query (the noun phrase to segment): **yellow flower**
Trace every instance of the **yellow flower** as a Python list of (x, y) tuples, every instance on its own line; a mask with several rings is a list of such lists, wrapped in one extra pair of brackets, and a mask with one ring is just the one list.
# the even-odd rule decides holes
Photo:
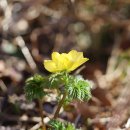
[(52, 55), (52, 60), (44, 60), (44, 65), (45, 69), (49, 71), (50, 72), (54, 72), (52, 73), (58, 72), (65, 71), (69, 72), (74, 70), (78, 67), (90, 59), (86, 58), (85, 57), (84, 59), (83, 54), (82, 52), (78, 52), (75, 50), (73, 50), (68, 53), (64, 53), (60, 54), (57, 52), (53, 52)]

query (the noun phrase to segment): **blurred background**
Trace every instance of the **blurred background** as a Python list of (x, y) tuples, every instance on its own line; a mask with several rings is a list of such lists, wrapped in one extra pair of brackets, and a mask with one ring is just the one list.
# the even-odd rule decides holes
[[(60, 115), (60, 118), (73, 122), (78, 129), (80, 127), (84, 130), (108, 130), (106, 129), (115, 130), (125, 130), (130, 128), (130, 52), (130, 0), (0, 0), (0, 130), (27, 130), (39, 122), (40, 118), (37, 107), (37, 101), (31, 102), (27, 102), (24, 93), (24, 87), (26, 78), (35, 74), (38, 73), (45, 75), (49, 74), (43, 67), (43, 59), (49, 59), (53, 51), (64, 52), (68, 52), (73, 49), (84, 52), (84, 56), (90, 59), (80, 71), (80, 74), (86, 79), (93, 81), (92, 98), (89, 102), (79, 103), (78, 101), (67, 106)], [(52, 114), (57, 104), (55, 98), (47, 98), (45, 103), (43, 105), (43, 109), (46, 117)]]

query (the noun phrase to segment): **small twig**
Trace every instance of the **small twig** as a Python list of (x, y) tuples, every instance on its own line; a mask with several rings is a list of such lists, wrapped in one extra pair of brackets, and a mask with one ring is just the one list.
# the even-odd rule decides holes
[(58, 105), (58, 106), (55, 113), (53, 118), (56, 119), (58, 116), (61, 108), (63, 104), (66, 97), (66, 93), (64, 93), (62, 98)]
[(81, 117), (81, 114), (78, 114), (76, 118), (74, 123), (77, 128), (78, 124), (78, 123)]
[(75, 7), (74, 0), (68, 0), (69, 8), (74, 16), (76, 16), (76, 12)]
[(79, 68), (79, 69), (75, 71), (74, 75), (76, 75), (80, 74), (80, 73), (84, 68), (85, 70), (85, 65)]
[(1, 88), (3, 92), (7, 92), (7, 87), (3, 81), (4, 80), (0, 80), (0, 88)]
[(40, 128), (41, 124), (41, 122), (40, 122), (34, 126), (30, 129), (28, 130), (36, 130)]
[(15, 39), (17, 43), (17, 44), (20, 48), (24, 56), (30, 67), (33, 71), (38, 71), (37, 65), (36, 65), (35, 61), (34, 61), (32, 56), (29, 50), (26, 46), (24, 39), (20, 36), (17, 36), (19, 37), (15, 37), (17, 38)]
[(41, 118), (42, 125), (42, 129), (45, 130), (46, 130), (46, 127), (43, 120), (44, 117), (42, 107), (42, 100), (39, 99), (38, 101), (39, 103), (39, 110)]

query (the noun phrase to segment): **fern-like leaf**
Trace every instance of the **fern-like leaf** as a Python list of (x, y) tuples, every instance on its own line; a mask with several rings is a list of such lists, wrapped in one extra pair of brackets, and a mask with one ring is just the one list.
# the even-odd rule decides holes
[(48, 130), (78, 130), (80, 129), (76, 129), (74, 125), (68, 122), (63, 122), (56, 120), (51, 120), (49, 123), (49, 124), (51, 127), (52, 128)]
[(62, 87), (67, 81), (68, 83), (69, 74), (66, 72), (65, 71), (61, 72), (55, 73), (49, 76), (49, 85), (52, 89), (53, 88), (59, 89), (61, 85)]
[(66, 87), (65, 85), (68, 94), (68, 98), (67, 96), (68, 100), (72, 101), (70, 100), (78, 99), (82, 101), (85, 100), (89, 100), (91, 96), (91, 83), (87, 80), (82, 79), (84, 78), (78, 77), (74, 77), (72, 75), (69, 81), (67, 85), (66, 83)]
[(40, 75), (34, 75), (33, 77), (29, 78), (26, 80), (25, 89), (26, 98), (29, 100), (37, 99), (38, 97), (38, 99), (41, 98), (47, 94), (43, 91), (44, 86), (45, 88), (47, 83), (47, 80), (45, 78)]

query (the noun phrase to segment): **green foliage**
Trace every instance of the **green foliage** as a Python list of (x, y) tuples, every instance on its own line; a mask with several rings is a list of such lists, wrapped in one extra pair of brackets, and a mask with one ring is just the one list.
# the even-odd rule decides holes
[(61, 73), (55, 73), (51, 75), (50, 74), (49, 80), (49, 84), (50, 88), (56, 88), (56, 90), (59, 86), (60, 85), (63, 83), (62, 78), (64, 74), (64, 72), (59, 72)]
[(77, 77), (70, 75), (66, 72), (59, 72), (61, 73), (57, 73), (53, 74), (49, 77), (50, 85), (52, 88), (56, 88), (58, 90), (59, 94), (58, 98), (59, 97), (60, 97), (63, 92), (67, 93), (67, 96), (65, 100), (64, 104), (66, 104), (72, 101), (73, 100), (77, 99), (81, 101), (85, 100), (89, 100), (91, 97), (91, 84), (88, 80), (84, 80), (81, 76), (77, 76)]
[(91, 91), (91, 85), (89, 81), (88, 80), (84, 80), (81, 76), (77, 76), (77, 77), (70, 75), (69, 74), (65, 72), (60, 72), (62, 73), (56, 73), (51, 75), (49, 79), (50, 83), (49, 81), (51, 87), (54, 88), (55, 88), (59, 91), (59, 95), (58, 97), (60, 97), (60, 95), (64, 92), (68, 93), (67, 94), (67, 96), (65, 100), (65, 104), (71, 102), (73, 100), (77, 99), (81, 101), (85, 100), (89, 100), (91, 98), (91, 94), (90, 89)]
[(63, 71), (64, 72), (61, 72), (50, 75), (49, 80), (49, 84), (50, 88), (54, 88), (61, 91), (62, 89), (63, 91), (63, 85), (64, 87), (66, 83), (67, 84), (69, 81), (70, 76), (67, 72)]
[(49, 123), (49, 124), (51, 127), (52, 128), (48, 130), (79, 130), (77, 129), (76, 129), (74, 125), (68, 122), (64, 122), (64, 123), (57, 120), (51, 120)]
[(25, 93), (28, 100), (31, 100), (37, 98), (41, 98), (47, 94), (47, 93), (44, 92), (44, 88), (53, 89), (57, 89), (59, 93), (58, 97), (65, 92), (66, 94), (67, 92), (66, 102), (69, 102), (76, 99), (83, 101), (84, 100), (89, 100), (91, 96), (91, 91), (90, 93), (91, 87), (91, 85), (89, 81), (85, 80), (80, 76), (75, 77), (75, 76), (70, 75), (66, 72), (60, 72), (51, 75), (47, 77), (43, 77), (39, 75), (36, 75), (28, 79), (27, 79), (25, 87)]
[[(60, 101), (63, 94), (66, 94), (65, 98), (62, 103), (61, 106), (66, 104), (74, 100), (78, 100), (77, 99), (81, 101), (85, 100), (89, 100), (91, 96), (91, 91), (90, 93), (91, 87), (91, 85), (89, 81), (88, 80), (84, 80), (81, 76), (73, 76), (68, 74), (70, 73), (64, 72), (58, 72), (60, 73), (51, 74), (50, 76), (44, 77), (40, 75), (35, 75), (32, 77), (26, 80), (25, 91), (26, 96), (28, 100), (39, 99), (43, 98), (46, 95), (50, 93), (47, 93), (46, 89), (55, 89), (58, 91), (58, 95), (57, 97), (58, 101)], [(52, 127), (48, 129), (51, 130), (77, 130), (73, 124), (66, 122), (65, 123), (57, 121), (58, 120), (51, 120), (49, 123), (49, 125)]]
[(47, 83), (47, 82), (46, 78), (45, 78), (40, 75), (34, 75), (34, 76), (29, 78), (26, 80), (25, 89), (26, 98), (29, 100), (32, 100), (37, 98), (41, 98), (47, 94), (43, 89), (46, 87)]
[(91, 91), (90, 93), (91, 88), (91, 84), (88, 80), (84, 80), (81, 76), (76, 76), (78, 77), (71, 76), (68, 83), (67, 83), (65, 87), (66, 87), (67, 95), (68, 100), (73, 101), (71, 100), (77, 99), (82, 101), (85, 100), (89, 100), (91, 97)]

